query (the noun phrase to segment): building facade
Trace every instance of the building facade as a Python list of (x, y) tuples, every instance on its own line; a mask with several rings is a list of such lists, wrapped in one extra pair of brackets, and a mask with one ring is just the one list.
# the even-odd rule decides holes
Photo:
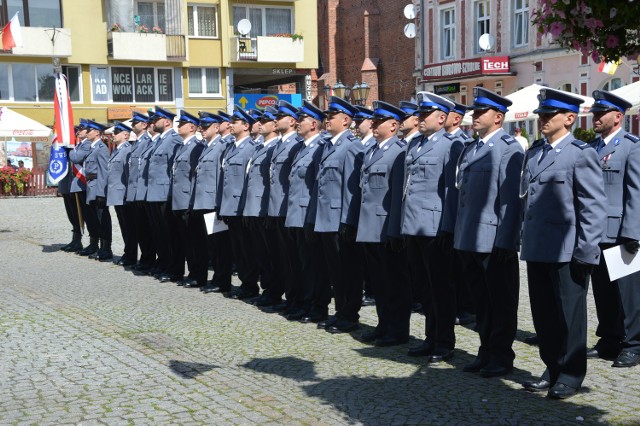
[[(418, 6), (417, 67), (423, 72), (415, 90), (426, 90), (446, 95), (464, 104), (470, 103), (473, 96), (473, 87), (480, 85), (505, 96), (532, 84), (537, 84), (589, 96), (596, 89), (612, 90), (638, 80), (638, 63), (623, 60), (613, 75), (597, 71), (600, 64), (578, 52), (566, 50), (557, 46), (549, 36), (540, 34), (531, 20), (538, 5), (537, 0), (420, 0)], [(532, 119), (515, 122), (509, 126), (526, 126), (531, 134), (533, 127)], [(638, 118), (628, 117), (630, 128), (638, 133)], [(590, 128), (590, 119), (585, 117), (579, 120), (579, 127)]]

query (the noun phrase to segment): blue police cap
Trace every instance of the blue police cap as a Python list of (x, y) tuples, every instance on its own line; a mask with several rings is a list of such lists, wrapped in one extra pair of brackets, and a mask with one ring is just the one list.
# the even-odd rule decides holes
[(80, 122), (78, 126), (80, 130), (81, 129), (86, 129), (87, 120), (83, 118), (80, 118)]
[(563, 111), (568, 111), (576, 113), (580, 112), (580, 105), (585, 101), (581, 98), (573, 95), (567, 92), (549, 88), (541, 88), (538, 96), (539, 104), (538, 108), (533, 111), (537, 114), (546, 113), (557, 113)]
[(231, 123), (231, 115), (222, 110), (218, 110), (217, 114), (219, 115), (222, 120), (223, 121)]
[(168, 110), (155, 106), (154, 116), (155, 120), (162, 118), (166, 119), (171, 120), (173, 121), (176, 116), (177, 115)]
[(593, 93), (593, 97), (595, 101), (590, 111), (593, 112), (601, 112), (615, 110), (623, 113), (633, 105), (626, 100), (607, 91), (599, 90), (595, 90)]
[(284, 100), (279, 100), (277, 110), (278, 111), (276, 115), (277, 117), (284, 116), (290, 116), (297, 120), (299, 118), (297, 112), (298, 109), (288, 102)]
[(123, 131), (130, 132), (132, 132), (132, 128), (127, 125), (124, 123), (119, 121), (115, 121), (114, 124), (114, 132), (115, 134), (119, 133)]
[(467, 110), (467, 106), (453, 101), (454, 105), (454, 106), (452, 109), (452, 111), (457, 113), (461, 115), (465, 115)]
[(419, 107), (417, 104), (411, 102), (405, 101), (401, 101), (399, 107), (404, 111), (406, 115), (412, 115), (418, 111)]
[(473, 96), (474, 94), (474, 103), (466, 108), (468, 109), (475, 110), (480, 110), (493, 109), (506, 114), (508, 107), (512, 105), (512, 101), (482, 87), (474, 87)]
[(418, 112), (430, 112), (435, 110), (439, 110), (448, 114), (454, 106), (453, 101), (443, 97), (430, 92), (426, 92), (422, 91), (417, 93), (418, 104), (419, 106)]
[(363, 120), (372, 119), (374, 115), (374, 111), (371, 110), (367, 108), (360, 106), (356, 106), (356, 107), (358, 111), (354, 116), (354, 120)]
[(132, 118), (132, 123), (141, 122), (148, 123), (149, 121), (149, 116), (146, 115), (138, 112), (134, 110)]
[(277, 120), (277, 116), (278, 110), (275, 108), (270, 106), (266, 106), (263, 112), (261, 119), (261, 121), (273, 121)]
[(188, 123), (196, 125), (194, 126), (199, 126), (200, 122), (198, 118), (197, 118), (191, 114), (184, 110), (180, 110), (180, 115), (178, 121), (180, 123)]
[(256, 109), (250, 109), (248, 112), (251, 117), (258, 121), (260, 120), (262, 116), (262, 112)]
[(89, 130), (93, 129), (97, 130), (101, 132), (104, 132), (107, 128), (105, 125), (98, 123), (92, 120), (86, 120), (85, 127)]
[(374, 114), (372, 118), (374, 120), (388, 119), (391, 118), (400, 121), (402, 121), (407, 114), (400, 108), (388, 103), (381, 101), (373, 101)]
[(79, 126), (74, 126), (74, 133), (78, 133), (82, 128), (78, 125)]
[(256, 121), (247, 111), (243, 110), (240, 106), (236, 105), (235, 106), (234, 111), (232, 115), (231, 114), (231, 119), (232, 121), (239, 120), (244, 121), (250, 125), (251, 127)]
[(353, 118), (358, 112), (357, 108), (345, 100), (339, 97), (335, 96), (331, 96), (329, 102), (328, 109), (324, 113), (326, 114), (343, 113)]
[(298, 109), (297, 113), (300, 119), (304, 117), (304, 116), (308, 116), (315, 119), (319, 121), (323, 121), (326, 117), (323, 111), (317, 107), (313, 104), (305, 100), (302, 107)]
[(199, 116), (200, 126), (205, 127), (207, 127), (215, 123), (220, 123), (223, 119), (218, 115), (211, 113), (203, 111), (198, 112)]

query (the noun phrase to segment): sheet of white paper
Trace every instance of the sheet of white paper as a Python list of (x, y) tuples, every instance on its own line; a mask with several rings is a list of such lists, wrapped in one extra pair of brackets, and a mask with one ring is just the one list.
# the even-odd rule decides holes
[(640, 270), (640, 253), (632, 254), (625, 250), (622, 245), (619, 245), (603, 251), (610, 278), (612, 281), (631, 274)]
[(228, 226), (221, 220), (218, 219), (215, 211), (211, 213), (207, 213), (203, 215), (208, 235), (219, 232), (228, 230)]

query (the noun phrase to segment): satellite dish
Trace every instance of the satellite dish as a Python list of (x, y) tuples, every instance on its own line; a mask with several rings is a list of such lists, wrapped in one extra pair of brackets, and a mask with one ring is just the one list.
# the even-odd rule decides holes
[(251, 30), (252, 26), (251, 22), (247, 19), (243, 19), (238, 22), (237, 27), (238, 32), (243, 36), (245, 36), (249, 34)]
[(413, 23), (409, 23), (404, 26), (404, 34), (406, 37), (411, 39), (416, 37), (416, 25)]
[(416, 8), (414, 4), (409, 4), (405, 6), (404, 11), (404, 16), (408, 19), (415, 19), (416, 15)]
[(480, 37), (478, 41), (478, 44), (481, 50), (487, 51), (491, 50), (493, 46), (495, 41), (494, 37), (490, 34), (489, 33), (485, 33), (480, 36)]

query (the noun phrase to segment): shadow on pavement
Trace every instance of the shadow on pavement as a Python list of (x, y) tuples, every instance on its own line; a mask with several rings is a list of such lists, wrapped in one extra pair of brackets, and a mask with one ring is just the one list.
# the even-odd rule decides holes
[(190, 379), (194, 379), (199, 375), (206, 372), (219, 367), (214, 365), (198, 363), (178, 361), (179, 360), (172, 360), (169, 362), (169, 366), (172, 372), (179, 376), (183, 378)]
[[(602, 417), (604, 412), (594, 407), (569, 400), (557, 401), (546, 399), (543, 394), (534, 394), (518, 389), (514, 389), (501, 379), (485, 379), (473, 374), (462, 373), (461, 367), (453, 370), (449, 367), (428, 367), (420, 364), (420, 359), (414, 360), (407, 357), (406, 361), (417, 364), (417, 370), (410, 376), (389, 378), (377, 377), (375, 368), (379, 365), (373, 361), (369, 376), (343, 376), (325, 380), (317, 375), (313, 362), (293, 357), (267, 359), (254, 359), (243, 366), (258, 372), (276, 375), (299, 382), (299, 388), (309, 396), (320, 399), (343, 413), (349, 423), (358, 422), (366, 425), (415, 424), (570, 424), (603, 424)], [(357, 351), (368, 357), (387, 358), (382, 354), (389, 349), (365, 348)], [(472, 355), (456, 353), (455, 367), (473, 359)], [(506, 380), (515, 379), (529, 374), (522, 371), (517, 371)]]
[(44, 253), (49, 253), (59, 251), (66, 244), (53, 244), (49, 245), (41, 245), (43, 254)]

